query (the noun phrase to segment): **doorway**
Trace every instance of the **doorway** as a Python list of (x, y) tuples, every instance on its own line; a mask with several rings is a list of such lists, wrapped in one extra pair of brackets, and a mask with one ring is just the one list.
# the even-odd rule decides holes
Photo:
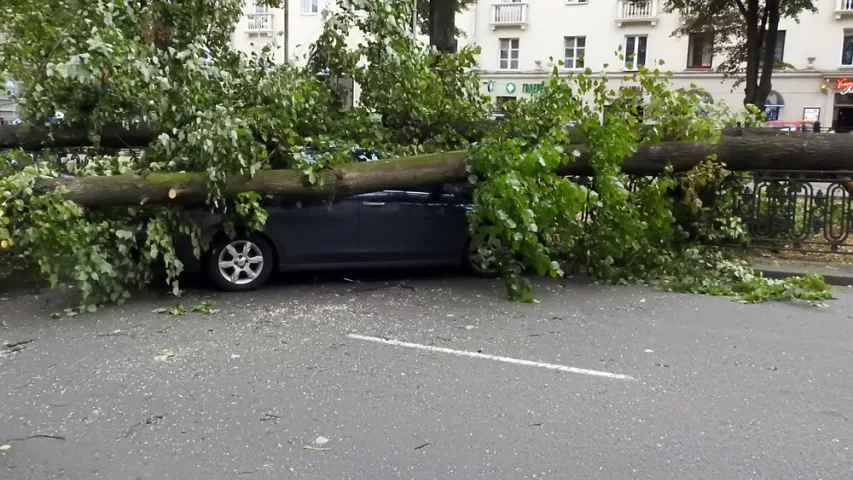
[(833, 113), (833, 122), (832, 127), (836, 133), (845, 133), (853, 131), (853, 99), (852, 95), (836, 93), (835, 96), (835, 105)]

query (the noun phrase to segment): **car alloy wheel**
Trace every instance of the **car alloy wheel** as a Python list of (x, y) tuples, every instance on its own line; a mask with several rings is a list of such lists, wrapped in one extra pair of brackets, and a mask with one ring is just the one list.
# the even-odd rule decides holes
[[(500, 275), (499, 269), (495, 263), (493, 258), (489, 258), (490, 267), (484, 267), (478, 258), (477, 251), (478, 250), (469, 248), (465, 263), (469, 272), (477, 276), (485, 278), (494, 278)], [(486, 257), (493, 257), (492, 252), (486, 247), (479, 247)]]
[(255, 289), (264, 284), (273, 270), (274, 256), (273, 251), (268, 241), (258, 235), (250, 235), (250, 236), (227, 239), (219, 243), (211, 253), (208, 265), (208, 271), (213, 281), (221, 288), (228, 291), (246, 291)]
[(243, 285), (248, 284), (257, 279), (263, 270), (264, 266), (264, 257), (262, 252), (258, 246), (249, 240), (235, 240), (225, 246), (220, 252), (218, 258), (218, 262), (219, 272), (226, 281), (236, 285)]

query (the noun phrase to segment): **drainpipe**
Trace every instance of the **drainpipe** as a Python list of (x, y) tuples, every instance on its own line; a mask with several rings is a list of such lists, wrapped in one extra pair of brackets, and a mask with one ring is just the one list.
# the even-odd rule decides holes
[(413, 37), (417, 38), (418, 32), (417, 27), (418, 21), (417, 23), (418, 17), (418, 0), (413, 0), (413, 5), (412, 28)]
[(477, 14), (479, 7), (479, 2), (475, 2), (474, 7), (472, 13), (472, 24), (471, 33), (469, 39), (469, 44), (473, 46), (477, 43)]
[(283, 17), (284, 24), (283, 38), (284, 64), (289, 64), (289, 25), (289, 0), (283, 0)]

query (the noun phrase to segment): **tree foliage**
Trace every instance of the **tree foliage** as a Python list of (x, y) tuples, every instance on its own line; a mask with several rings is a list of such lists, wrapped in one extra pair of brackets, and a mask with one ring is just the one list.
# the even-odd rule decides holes
[[(323, 181), (320, 173), (348, 160), (348, 149), (356, 144), (376, 149), (386, 156), (470, 148), (469, 179), (475, 195), (469, 228), (481, 261), (501, 268), (510, 297), (531, 300), (530, 284), (521, 274), (525, 268), (558, 277), (575, 264), (595, 277), (610, 281), (661, 281), (667, 288), (742, 296), (750, 300), (794, 297), (816, 300), (828, 296), (822, 281), (783, 283), (780, 290), (716, 250), (695, 241), (742, 236), (740, 221), (703, 203), (699, 193), (727, 173), (711, 161), (687, 175), (631, 179), (620, 171), (621, 160), (641, 144), (670, 139), (715, 141), (722, 127), (735, 121), (733, 113), (703, 104), (685, 89), (673, 90), (661, 70), (642, 68), (628, 79), (648, 93), (645, 99), (589, 72), (562, 78), (555, 68), (540, 96), (518, 104), (517, 113), (494, 129), (480, 128), (489, 108), (474, 67), (475, 48), (442, 54), (417, 42), (411, 31), (411, 5), (379, 0), (341, 0), (312, 51), (307, 68), (273, 64), (268, 51), (247, 56), (229, 49), (230, 28), (240, 15), (242, 0), (182, 0), (138, 1), (116, 0), (8, 0), (0, 15), (8, 40), (0, 45), (0, 73), (21, 83), (21, 111), (27, 121), (41, 124), (56, 111), (65, 112), (65, 122), (84, 125), (95, 133), (105, 124), (142, 122), (163, 133), (139, 158), (106, 150), (73, 175), (193, 171), (206, 172), (210, 186), (209, 208), (243, 217), (248, 228), (263, 228), (265, 199), (249, 192), (227, 201), (221, 192), (231, 174), (251, 175), (265, 168), (299, 169), (311, 185)], [(150, 284), (154, 265), (162, 264), (176, 294), (182, 265), (173, 248), (178, 237), (189, 237), (200, 256), (209, 244), (189, 214), (179, 208), (147, 205), (87, 210), (63, 197), (62, 191), (36, 195), (33, 190), (37, 178), (60, 176), (57, 165), (11, 153), (5, 157), (26, 166), (6, 171), (0, 180), (0, 246), (14, 250), (24, 264), (41, 272), (52, 285), (71, 285), (81, 293), (81, 308), (92, 309), (105, 302), (125, 300), (130, 289)], [(572, 158), (566, 123), (573, 122), (593, 150), (594, 178), (573, 179), (556, 176), (552, 170)], [(344, 109), (334, 79), (353, 78), (363, 90), (359, 105)], [(348, 48), (352, 32), (361, 32), (364, 40)], [(645, 122), (638, 116), (638, 102), (644, 102)], [(677, 200), (671, 192), (677, 188), (687, 193)], [(765, 293), (752, 296), (759, 284)]]
[(756, 105), (762, 110), (771, 89), (773, 70), (791, 67), (776, 58), (779, 24), (782, 19), (797, 19), (804, 13), (817, 12), (814, 0), (667, 0), (664, 9), (667, 13), (677, 13), (687, 21), (673, 33), (679, 36), (695, 35), (712, 40), (715, 69), (727, 75), (738, 79), (738, 84), (743, 83), (745, 94), (744, 103)]

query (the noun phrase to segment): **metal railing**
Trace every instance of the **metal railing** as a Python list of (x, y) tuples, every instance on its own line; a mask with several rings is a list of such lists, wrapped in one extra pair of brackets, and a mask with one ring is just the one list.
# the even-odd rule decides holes
[(853, 172), (785, 171), (755, 171), (751, 172), (741, 172), (728, 178), (724, 184), (733, 190), (733, 213), (742, 219), (751, 239), (751, 247), (826, 253), (853, 254)]
[(853, 0), (839, 0), (837, 9), (841, 11), (853, 11)]
[(492, 5), (491, 25), (502, 26), (523, 25), (527, 23), (528, 13), (528, 3), (500, 3)]
[(256, 13), (247, 15), (247, 32), (269, 32), (274, 30), (274, 14), (270, 13)]

